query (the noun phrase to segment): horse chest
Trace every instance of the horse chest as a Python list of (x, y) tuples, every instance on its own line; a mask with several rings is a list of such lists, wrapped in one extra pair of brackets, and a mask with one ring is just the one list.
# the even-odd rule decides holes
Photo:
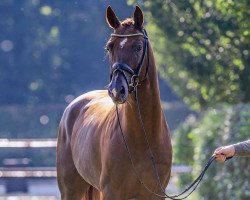
[[(107, 177), (104, 179), (110, 180), (111, 178), (114, 185), (119, 185), (123, 179), (123, 184), (126, 183), (127, 185), (123, 187), (129, 187), (133, 188), (133, 187), (138, 185), (138, 179), (135, 174), (135, 170), (139, 175), (145, 182), (149, 182), (149, 184), (153, 184), (150, 182), (155, 179), (152, 164), (145, 149), (146, 148), (140, 149), (139, 147), (135, 148), (130, 156), (133, 161), (134, 168), (129, 157), (128, 153), (122, 140), (118, 140), (119, 142), (116, 141), (116, 145), (109, 144), (110, 149), (107, 153), (107, 156), (103, 166), (104, 171), (103, 176)], [(169, 173), (169, 163), (166, 163), (164, 159), (157, 163), (156, 163), (159, 173), (163, 181), (165, 178)]]

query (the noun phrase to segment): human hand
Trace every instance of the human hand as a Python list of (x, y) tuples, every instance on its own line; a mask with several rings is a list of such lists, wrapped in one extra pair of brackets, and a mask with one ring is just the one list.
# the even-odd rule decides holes
[(224, 163), (226, 159), (235, 155), (235, 149), (234, 145), (230, 145), (222, 147), (216, 149), (214, 153), (215, 157), (216, 160), (222, 163)]

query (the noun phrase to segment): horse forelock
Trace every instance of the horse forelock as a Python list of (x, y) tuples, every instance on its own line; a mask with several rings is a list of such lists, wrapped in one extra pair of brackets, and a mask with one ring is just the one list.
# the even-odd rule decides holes
[(128, 18), (123, 21), (121, 23), (122, 26), (129, 26), (133, 25), (134, 27), (134, 22), (133, 18)]
[(134, 18), (128, 18), (124, 20), (121, 22), (121, 29), (124, 29), (124, 27), (126, 31), (127, 30), (134, 32), (136, 30), (135, 26), (135, 23), (133, 19)]

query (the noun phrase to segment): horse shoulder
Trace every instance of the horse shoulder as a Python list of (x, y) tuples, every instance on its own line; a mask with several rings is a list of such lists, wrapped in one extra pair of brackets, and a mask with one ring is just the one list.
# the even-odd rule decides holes
[(70, 142), (72, 133), (73, 132), (73, 128), (79, 116), (82, 112), (85, 107), (92, 101), (98, 97), (105, 96), (105, 93), (108, 93), (103, 90), (98, 90), (100, 91), (93, 91), (83, 94), (79, 96), (75, 99), (68, 105), (64, 111), (64, 112), (59, 125), (59, 135), (60, 137), (60, 132), (64, 132), (64, 134), (62, 137)]

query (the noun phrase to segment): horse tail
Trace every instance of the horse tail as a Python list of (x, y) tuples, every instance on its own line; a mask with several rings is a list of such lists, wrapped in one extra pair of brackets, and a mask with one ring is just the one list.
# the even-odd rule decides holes
[(101, 192), (97, 190), (97, 189), (92, 186), (90, 186), (90, 187), (86, 193), (85, 194), (83, 200), (102, 200), (102, 196)]

